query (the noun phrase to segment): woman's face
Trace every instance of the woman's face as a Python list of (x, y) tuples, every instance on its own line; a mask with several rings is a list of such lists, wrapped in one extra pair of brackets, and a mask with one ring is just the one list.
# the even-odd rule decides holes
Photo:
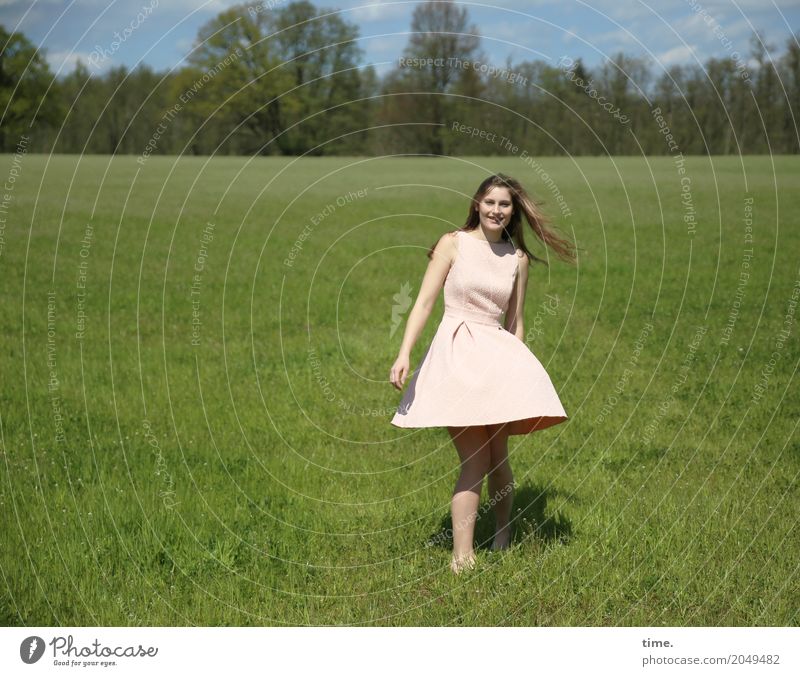
[(501, 187), (493, 187), (483, 197), (478, 206), (481, 224), (486, 231), (501, 235), (504, 228), (508, 225), (513, 209), (511, 194), (507, 188)]

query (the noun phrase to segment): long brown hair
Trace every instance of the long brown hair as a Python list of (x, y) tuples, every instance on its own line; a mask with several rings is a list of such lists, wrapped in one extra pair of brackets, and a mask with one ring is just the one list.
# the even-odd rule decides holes
[[(529, 259), (529, 264), (536, 260), (549, 266), (547, 261), (534, 255), (525, 244), (521, 222), (523, 213), (530, 227), (545, 246), (550, 246), (562, 260), (572, 263), (576, 261), (577, 248), (573, 242), (558, 235), (549, 225), (550, 221), (539, 208), (541, 203), (532, 199), (517, 180), (505, 174), (500, 173), (489, 176), (482, 182), (471, 199), (467, 221), (460, 229), (464, 231), (470, 231), (480, 226), (480, 214), (475, 208), (489, 191), (496, 186), (508, 189), (512, 199), (512, 214), (502, 234), (502, 239), (510, 242), (527, 254)], [(431, 259), (436, 243), (428, 251), (427, 257)]]

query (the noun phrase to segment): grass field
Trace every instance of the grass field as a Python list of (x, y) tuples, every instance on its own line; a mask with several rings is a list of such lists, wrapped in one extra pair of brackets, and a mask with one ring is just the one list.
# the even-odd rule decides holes
[[(0, 621), (5, 625), (763, 625), (797, 625), (800, 600), (798, 392), (798, 329), (791, 314), (800, 293), (800, 160), (794, 157), (688, 158), (681, 177), (672, 158), (539, 158), (548, 178), (518, 158), (273, 159), (152, 157), (141, 167), (134, 157), (3, 156), (2, 177), (15, 179), (6, 193), (0, 256), (2, 313)], [(486, 175), (501, 170), (521, 179), (583, 250), (576, 268), (556, 261), (531, 269), (526, 308), (527, 344), (545, 365), (571, 419), (561, 426), (509, 440), (516, 489), (513, 550), (497, 555), (485, 551), (492, 532), (491, 512), (480, 509), (478, 569), (457, 578), (449, 571), (449, 501), (457, 473), (457, 456), (444, 429), (400, 430), (388, 424), (400, 396), (387, 382), (407, 317), (392, 331), (393, 300), (407, 282), (414, 299), (426, 266), (425, 251), (442, 232), (464, 223), (471, 194)], [(417, 364), (439, 321), (441, 298), (411, 358)]]

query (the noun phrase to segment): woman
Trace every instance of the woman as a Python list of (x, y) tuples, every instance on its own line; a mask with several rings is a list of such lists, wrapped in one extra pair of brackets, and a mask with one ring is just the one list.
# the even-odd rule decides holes
[(390, 382), (401, 391), (408, 374), (411, 351), (421, 333), (440, 292), (444, 287), (445, 311), (434, 338), (412, 378), (391, 423), (402, 428), (447, 427), (462, 464), (452, 498), (453, 550), (451, 569), (456, 573), (474, 566), (474, 528), (484, 476), (487, 475), (496, 528), (491, 550), (506, 549), (511, 540), (510, 521), (513, 498), (513, 478), (508, 459), (508, 435), (530, 433), (565, 421), (568, 417), (544, 367), (524, 343), (523, 312), (529, 260), (545, 261), (531, 254), (524, 242), (522, 224), (523, 216), (536, 236), (565, 260), (575, 262), (575, 246), (549, 229), (538, 207), (515, 179), (499, 173), (484, 180), (472, 198), (467, 222), (461, 229), (443, 235), (427, 254), (430, 260), (415, 305), (409, 315), (399, 354), (390, 371)]

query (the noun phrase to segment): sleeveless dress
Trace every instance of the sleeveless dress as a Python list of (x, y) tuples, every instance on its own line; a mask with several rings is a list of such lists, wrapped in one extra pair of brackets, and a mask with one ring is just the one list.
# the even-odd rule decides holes
[(527, 434), (565, 421), (568, 417), (544, 367), (523, 341), (501, 326), (501, 315), (507, 310), (518, 273), (518, 258), (514, 244), (508, 240), (495, 243), (476, 238), (463, 229), (455, 233), (457, 253), (444, 283), (444, 313), (438, 328), (420, 364), (411, 377), (391, 424), (403, 428), (415, 428), (509, 423), (508, 434)]

